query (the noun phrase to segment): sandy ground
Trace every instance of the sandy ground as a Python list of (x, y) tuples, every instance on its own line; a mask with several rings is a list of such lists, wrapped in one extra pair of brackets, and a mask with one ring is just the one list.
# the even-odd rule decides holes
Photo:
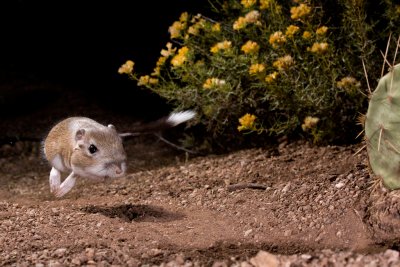
[(179, 151), (152, 137), (129, 139), (125, 144), (129, 159), (129, 171), (125, 177), (104, 183), (98, 183), (82, 180), (64, 197), (58, 199), (49, 193), (48, 175), (50, 168), (41, 156), (39, 143), (28, 141), (0, 146), (0, 266), (247, 266), (399, 266), (400, 210), (398, 192), (386, 192), (369, 171), (366, 151), (356, 154), (361, 145), (316, 147), (305, 143), (282, 143), (279, 147), (242, 150), (223, 155), (192, 156)]

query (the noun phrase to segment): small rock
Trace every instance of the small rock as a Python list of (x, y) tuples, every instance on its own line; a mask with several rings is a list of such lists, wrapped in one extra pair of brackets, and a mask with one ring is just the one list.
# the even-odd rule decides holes
[(212, 267), (228, 267), (227, 263), (223, 261), (217, 261), (213, 263)]
[(345, 186), (345, 183), (343, 182), (337, 182), (339, 183), (335, 184), (335, 186), (338, 190), (339, 189)]
[(58, 262), (59, 261), (50, 260), (49, 264), (47, 265), (50, 267), (60, 267), (63, 265)]
[(282, 189), (282, 193), (284, 194), (288, 192), (290, 188), (290, 183), (289, 183)]
[(183, 265), (185, 263), (185, 259), (183, 255), (177, 255), (175, 259), (175, 262), (179, 264), (179, 265)]
[(240, 267), (251, 267), (254, 265), (252, 265), (246, 261), (244, 261), (240, 263)]
[(384, 252), (384, 256), (386, 257), (389, 264), (393, 262), (398, 262), (399, 260), (399, 252), (395, 250), (388, 249)]
[(82, 265), (81, 264), (81, 262), (79, 258), (74, 258), (73, 260), (72, 258), (71, 264), (78, 266)]
[(83, 266), (88, 267), (95, 267), (99, 266), (98, 263), (97, 265), (95, 261), (90, 261), (87, 263), (88, 264)]
[(285, 230), (284, 233), (285, 238), (286, 237), (291, 236), (292, 232), (291, 230)]
[(89, 261), (92, 260), (93, 260), (95, 254), (95, 250), (92, 248), (86, 248), (85, 253), (86, 251), (86, 255)]
[(259, 251), (256, 256), (250, 259), (250, 263), (256, 267), (278, 267), (279, 263), (279, 262), (278, 258), (274, 255), (265, 251)]
[(311, 255), (307, 254), (303, 254), (300, 256), (303, 260), (307, 260), (306, 261), (311, 259), (313, 257)]
[(248, 237), (252, 232), (254, 230), (250, 229), (244, 232), (244, 237)]
[(128, 267), (138, 267), (140, 266), (140, 262), (138, 260), (134, 259), (129, 259), (131, 260), (128, 260), (126, 264), (127, 264)]
[(32, 217), (33, 216), (35, 215), (35, 211), (36, 210), (32, 209), (28, 211), (27, 214), (27, 215)]
[(160, 255), (164, 252), (160, 249), (154, 248), (156, 249), (151, 249), (149, 253), (152, 257)]
[(65, 254), (67, 250), (66, 248), (60, 248), (55, 251), (55, 255), (59, 257), (63, 257)]

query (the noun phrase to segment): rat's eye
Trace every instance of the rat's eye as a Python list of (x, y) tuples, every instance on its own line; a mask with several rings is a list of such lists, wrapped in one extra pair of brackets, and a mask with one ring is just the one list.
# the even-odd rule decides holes
[(91, 144), (89, 147), (89, 151), (92, 155), (93, 154), (98, 151), (97, 147), (95, 145)]

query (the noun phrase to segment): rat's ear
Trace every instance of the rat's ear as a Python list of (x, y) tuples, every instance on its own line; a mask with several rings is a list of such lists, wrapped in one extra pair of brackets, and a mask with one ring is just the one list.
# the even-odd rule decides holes
[(85, 130), (84, 129), (80, 129), (76, 132), (75, 136), (75, 140), (77, 141), (82, 140), (85, 134)]
[(113, 124), (109, 124), (108, 127), (109, 128), (116, 130), (114, 129), (116, 129), (114, 125)]

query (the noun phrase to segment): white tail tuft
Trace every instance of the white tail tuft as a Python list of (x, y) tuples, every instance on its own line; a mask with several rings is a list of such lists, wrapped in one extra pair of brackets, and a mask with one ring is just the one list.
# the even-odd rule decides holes
[(196, 114), (197, 113), (191, 110), (186, 110), (188, 111), (176, 112), (171, 113), (167, 119), (167, 122), (171, 124), (173, 126), (175, 126), (179, 124), (189, 120), (193, 118)]

